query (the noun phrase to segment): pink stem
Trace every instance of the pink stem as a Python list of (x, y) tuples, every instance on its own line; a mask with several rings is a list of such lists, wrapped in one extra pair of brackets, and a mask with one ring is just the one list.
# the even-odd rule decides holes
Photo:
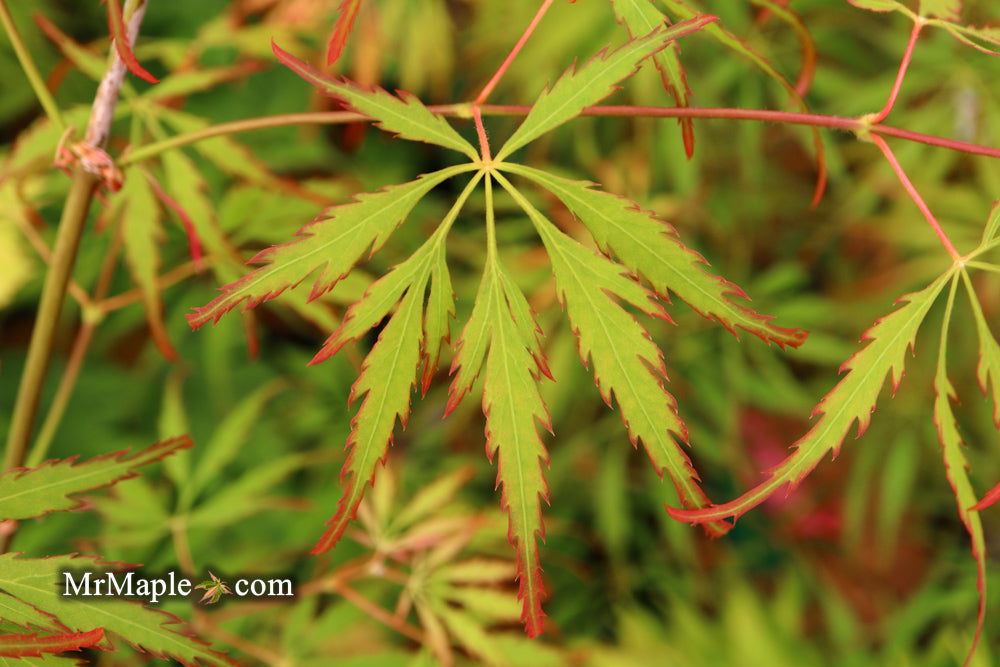
[[(861, 130), (977, 155), (1000, 158), (1000, 149), (938, 137), (880, 124), (866, 124), (862, 119), (804, 113), (754, 109), (617, 106), (587, 106), (580, 115), (589, 116), (617, 116), (748, 120), (825, 127), (853, 132)], [(356, 112), (337, 111), (287, 114), (223, 123), (143, 146), (122, 155), (117, 163), (122, 167), (146, 160), (167, 150), (187, 145), (212, 137), (289, 125), (339, 123), (371, 120)], [(524, 116), (531, 110), (529, 105), (477, 105), (483, 115)], [(429, 105), (430, 112), (446, 116), (467, 116), (470, 108), (468, 104)]]
[(879, 124), (871, 126), (871, 132), (902, 139), (950, 149), (971, 154), (981, 155), (1000, 159), (1000, 149), (993, 148), (944, 138)]
[(885, 140), (877, 134), (872, 134), (871, 141), (876, 144), (889, 162), (907, 192), (937, 235), (941, 242), (955, 261), (961, 260), (961, 256), (928, 207), (906, 174)]
[[(654, 107), (602, 105), (589, 107), (583, 110), (582, 115), (595, 116), (677, 117), (686, 117), (704, 119), (733, 119), (748, 120), (827, 127), (852, 131), (863, 127), (857, 118), (830, 116), (798, 112), (790, 112), (754, 109), (682, 107)], [(492, 106), (485, 106), (483, 110), (490, 110)]]
[(552, 4), (554, 0), (544, 0), (532, 20), (527, 27), (504, 61), (476, 98), (474, 104), (482, 104), (489, 96), (493, 90), (544, 16)]
[(872, 118), (871, 122), (875, 123), (879, 123), (887, 117), (893, 108), (899, 93), (917, 40), (923, 26), (923, 21), (916, 21), (911, 32), (910, 37), (900, 64), (894, 84), (886, 103), (882, 110)]
[(473, 107), (473, 116), (477, 132), (482, 160), (488, 162), (492, 160), (488, 139), (483, 122), (480, 107)]
[[(586, 107), (580, 114), (584, 116), (616, 116), (745, 120), (815, 126), (852, 131), (864, 129), (865, 124), (857, 118), (833, 116), (796, 112), (750, 109), (725, 108), (616, 106), (612, 105)], [(868, 126), (869, 132), (988, 157), (1000, 158), (1000, 149), (925, 134), (880, 124)], [(479, 107), (488, 115), (525, 115), (532, 107), (521, 105), (487, 105)], [(450, 108), (430, 107), (432, 111), (453, 113)]]

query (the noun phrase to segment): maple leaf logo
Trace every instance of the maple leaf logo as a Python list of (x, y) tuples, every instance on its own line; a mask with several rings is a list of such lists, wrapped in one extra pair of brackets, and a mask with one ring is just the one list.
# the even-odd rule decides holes
[(202, 597), (200, 602), (207, 604), (213, 604), (218, 602), (223, 594), (233, 594), (227, 584), (221, 580), (209, 570), (210, 580), (206, 580), (195, 586), (195, 589), (205, 589), (206, 593)]

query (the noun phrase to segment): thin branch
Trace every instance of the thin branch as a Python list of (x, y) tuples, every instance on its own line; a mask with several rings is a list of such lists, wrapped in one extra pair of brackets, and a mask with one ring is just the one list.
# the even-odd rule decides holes
[(876, 144), (886, 158), (912, 200), (913, 200), (940, 240), (942, 244), (955, 261), (961, 261), (961, 256), (920, 195), (908, 177), (888, 145), (881, 136), (874, 133), (871, 137), (872, 142)]
[(901, 89), (902, 83), (908, 68), (916, 42), (924, 25), (924, 21), (922, 19), (915, 22), (902, 58), (894, 83), (887, 100), (882, 110), (870, 118), (872, 123), (879, 123), (885, 119), (890, 113), (893, 108)]
[[(143, 295), (141, 288), (135, 288), (96, 302), (94, 306), (104, 313), (108, 313), (140, 301)], [(157, 277), (155, 283), (158, 290), (169, 287), (184, 279), (201, 272), (195, 261), (190, 260)]]
[[(581, 116), (610, 116), (744, 120), (824, 127), (852, 132), (867, 131), (910, 141), (927, 144), (967, 153), (1000, 158), (1000, 149), (933, 136), (880, 124), (869, 125), (857, 118), (794, 112), (752, 109), (721, 108), (624, 106), (605, 105), (587, 107), (582, 111)], [(277, 127), (305, 124), (338, 124), (371, 120), (355, 112), (338, 111), (285, 114), (248, 119), (215, 125), (140, 147), (123, 155), (118, 164), (123, 167), (154, 157), (168, 150), (182, 147), (213, 137)], [(522, 116), (528, 113), (532, 107), (524, 105), (495, 105), (485, 104), (477, 107), (483, 116)], [(442, 116), (467, 118), (473, 115), (473, 107), (467, 104), (447, 104), (427, 107), (434, 113)]]
[(29, 467), (36, 467), (44, 461), (72, 395), (97, 325), (96, 321), (86, 320), (80, 327), (73, 342), (70, 354), (55, 394), (49, 407), (26, 464)]
[[(96, 92), (84, 141), (89, 147), (102, 148), (106, 145), (114, 116), (114, 112), (127, 69), (127, 65), (116, 50), (113, 54), (111, 63)], [(130, 45), (134, 45), (147, 7), (147, 0), (134, 0), (126, 4), (124, 14), (128, 16), (127, 38)]]
[(241, 651), (247, 655), (255, 658), (263, 663), (271, 665), (283, 665), (287, 663), (281, 654), (252, 642), (235, 633), (229, 631), (216, 624), (205, 614), (199, 614), (193, 624), (197, 631), (213, 637)]
[(475, 99), (475, 104), (479, 105), (485, 102), (538, 25), (552, 4), (554, 0), (544, 0), (533, 18), (521, 36), (508, 55), (486, 85)]
[[(60, 221), (51, 264), (46, 276), (11, 421), (4, 461), (4, 470), (22, 466), (31, 437), (50, 360), (61, 311), (83, 231), (97, 183), (97, 177), (78, 165), (74, 168), (72, 181)], [(124, 71), (124, 64), (116, 52), (112, 57), (109, 69), (96, 94), (85, 139), (91, 147), (103, 149), (107, 137)], [(134, 42), (145, 11), (146, 0), (130, 0), (131, 11), (127, 33), (130, 42)], [(0, 542), (0, 552), (8, 548), (12, 535), (6, 535)]]
[(1000, 158), (1000, 149), (964, 142), (949, 139), (879, 124), (871, 126), (871, 131), (887, 136), (944, 148), (966, 153), (996, 158)]
[(395, 615), (366, 598), (345, 583), (337, 582), (334, 586), (333, 590), (338, 593), (346, 600), (374, 619), (417, 642), (422, 644), (424, 640), (423, 632), (418, 628), (408, 623), (402, 618)]
[(16, 401), (13, 410), (3, 469), (8, 470), (21, 466), (30, 440), (52, 351), (61, 310), (97, 179), (78, 166), (74, 171), (74, 176), (58, 229), (58, 234), (49, 269), (46, 276)]
[(105, 297), (110, 287), (123, 239), (120, 222), (114, 230), (101, 267), (92, 297), (87, 297), (87, 306), (83, 308), (83, 322), (76, 334), (66, 366), (60, 378), (58, 386), (27, 460), (27, 467), (35, 467), (41, 464), (46, 456), (64, 415), (73, 392), (96, 329), (103, 314), (95, 304)]
[(171, 517), (170, 524), (172, 542), (177, 559), (183, 573), (189, 576), (194, 576), (196, 568), (187, 532), (187, 523), (186, 516), (181, 515)]
[(64, 131), (66, 126), (59, 108), (44, 82), (16, 27), (5, 0), (0, 0), (0, 20), (24, 72), (45, 113), (60, 132)]
[[(335, 112), (316, 112), (294, 113), (255, 118), (212, 125), (196, 131), (173, 136), (168, 139), (148, 144), (127, 152), (118, 160), (118, 165), (122, 168), (150, 158), (168, 150), (192, 144), (209, 138), (269, 128), (303, 124), (336, 124), (368, 120), (365, 116), (355, 112), (337, 111)], [(460, 105), (448, 105), (455, 108)]]

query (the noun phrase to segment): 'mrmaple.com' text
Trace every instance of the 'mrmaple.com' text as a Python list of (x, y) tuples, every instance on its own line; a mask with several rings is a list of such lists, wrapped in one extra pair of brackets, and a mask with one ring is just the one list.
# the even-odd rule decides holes
[[(123, 573), (80, 571), (62, 571), (63, 587), (62, 597), (103, 598), (127, 598), (144, 600), (154, 605), (162, 598), (190, 596), (195, 587), (191, 579), (170, 572), (161, 577), (143, 577), (132, 571)], [(293, 597), (294, 593), (291, 579), (236, 578), (231, 588), (236, 597)]]

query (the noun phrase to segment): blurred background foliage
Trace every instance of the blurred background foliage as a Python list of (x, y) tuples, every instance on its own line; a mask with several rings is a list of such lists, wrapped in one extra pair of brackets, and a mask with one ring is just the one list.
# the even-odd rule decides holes
[[(499, 231), (512, 268), (539, 314), (556, 382), (542, 385), (554, 420), (546, 544), (548, 633), (530, 642), (520, 632), (504, 526), (483, 452), (482, 415), (472, 400), (442, 422), (447, 383), (443, 370), (415, 410), (348, 541), (327, 557), (307, 555), (339, 495), (336, 480), (351, 415), (346, 399), (369, 340), (317, 367), (305, 366), (318, 345), (373, 277), (412, 251), (444, 211), (449, 193), (431, 193), (375, 260), (313, 305), (297, 292), (193, 334), (183, 319), (258, 249), (287, 239), (329, 203), (439, 167), (441, 150), (397, 141), (363, 124), (274, 128), (196, 144), (143, 164), (196, 221), (208, 254), (204, 268), (191, 262), (181, 220), (165, 207), (159, 254), (164, 323), (179, 360), (169, 364), (151, 342), (142, 305), (124, 264), (114, 273), (108, 310), (67, 305), (46, 400), (54, 394), (82, 320), (98, 324), (63, 418), (52, 425), (50, 457), (86, 457), (189, 432), (197, 447), (95, 498), (87, 510), (24, 523), (15, 547), (33, 556), (76, 551), (145, 564), (148, 569), (292, 574), (300, 587), (295, 601), (236, 602), (193, 610), (187, 601), (166, 604), (214, 643), (251, 662), (287, 665), (428, 665), (449, 662), (532, 665), (955, 665), (970, 644), (976, 606), (974, 563), (945, 477), (930, 417), (932, 358), (919, 343), (901, 391), (876, 414), (871, 429), (792, 493), (746, 515), (727, 538), (712, 542), (662, 511), (676, 500), (628, 443), (618, 417), (603, 407), (554, 299), (543, 251), (510, 200)], [(832, 178), (824, 201), (810, 209), (815, 168), (808, 130), (746, 122), (697, 120), (695, 158), (687, 160), (673, 120), (581, 118), (532, 146), (531, 163), (602, 184), (668, 219), (723, 274), (753, 294), (756, 308), (813, 333), (802, 349), (787, 352), (733, 336), (681, 306), (670, 309), (678, 325), (652, 325), (672, 370), (670, 387), (692, 432), (692, 455), (713, 498), (727, 500), (752, 484), (806, 428), (810, 408), (829, 390), (861, 334), (903, 293), (922, 286), (948, 265), (934, 238), (874, 147), (843, 133), (822, 132)], [(131, 78), (119, 107), (111, 153), (209, 124), (256, 116), (337, 108), (272, 59), (269, 40), (318, 63), (338, 3), (327, 0), (151, 0), (136, 55), (163, 82), (156, 87)], [(367, 0), (339, 68), (357, 81), (413, 91), (429, 104), (472, 99), (538, 8), (534, 0)], [(50, 166), (59, 133), (44, 119), (7, 43), (0, 42), (0, 403), (12, 406), (45, 266), (28, 237), (50, 243), (70, 180)], [(851, 116), (882, 108), (911, 26), (902, 16), (870, 14), (830, 0), (792, 2), (816, 41), (819, 67), (806, 100), (815, 112)], [(890, 125), (989, 145), (1000, 146), (1000, 60), (968, 50), (941, 31), (925, 31)], [(10, 3), (26, 41), (70, 122), (82, 129), (108, 44), (99, 2)], [(974, 246), (1000, 187), (1000, 168), (988, 158), (895, 141), (898, 157), (959, 248)], [(526, 105), (573, 60), (626, 38), (608, 3), (558, 1), (490, 101)], [(682, 56), (696, 106), (787, 108), (786, 92), (750, 64), (702, 34), (683, 39)], [(990, 407), (976, 388), (974, 330), (954, 333), (952, 363), (973, 477), (982, 492), (1000, 478)], [(699, 2), (793, 81), (801, 66), (798, 38), (788, 25), (747, 2)], [(484, 254), (481, 202), (473, 200), (448, 241), (461, 318), (470, 308)], [(73, 280), (89, 291), (117, 232), (112, 209), (98, 205)], [(645, 66), (612, 102), (670, 105), (654, 70)], [(1000, 606), (991, 600), (977, 666), (1000, 661)], [(1000, 310), (1000, 279), (979, 273), (976, 287), (992, 323)], [(1000, 18), (985, 0), (966, 9), (972, 24)], [(983, 516), (989, 545), (997, 552), (998, 513)], [(65, 34), (52, 40), (31, 21), (36, 12)], [(505, 137), (515, 121), (489, 117), (489, 132)], [(135, 664), (124, 647), (101, 664)], [(1000, 591), (994, 555), (989, 576)]]

